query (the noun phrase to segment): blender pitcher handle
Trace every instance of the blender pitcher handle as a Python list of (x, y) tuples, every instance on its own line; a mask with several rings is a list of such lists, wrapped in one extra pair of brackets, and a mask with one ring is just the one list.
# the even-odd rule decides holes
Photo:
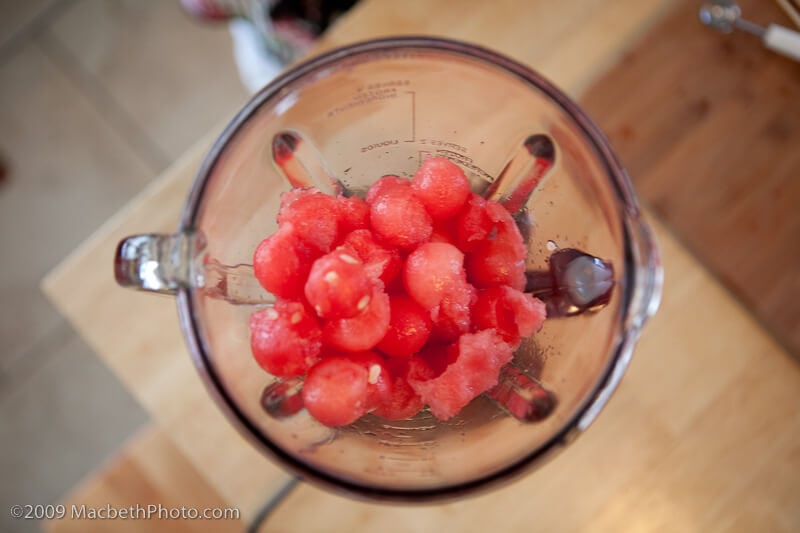
[(197, 234), (180, 232), (173, 234), (144, 234), (127, 237), (120, 242), (116, 250), (114, 266), (115, 278), (119, 286), (171, 295), (177, 294), (178, 289), (196, 286), (194, 261), (193, 260), (199, 239)]

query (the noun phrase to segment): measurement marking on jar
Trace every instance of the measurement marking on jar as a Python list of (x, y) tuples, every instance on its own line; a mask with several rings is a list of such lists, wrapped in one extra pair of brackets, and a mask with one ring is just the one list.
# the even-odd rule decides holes
[(464, 154), (468, 153), (468, 148), (458, 144), (452, 142), (435, 139), (429, 139), (423, 138), (418, 141), (421, 144), (426, 144), (463, 153)]
[(432, 156), (433, 154), (432, 152), (428, 151), (418, 150), (419, 158), (418, 165), (421, 165), (424, 159), (425, 159)]
[(480, 167), (475, 164), (471, 157), (451, 150), (443, 149), (437, 149), (436, 154), (451, 160), (451, 161), (471, 170), (478, 174), (485, 179), (490, 182), (494, 181), (495, 178)]
[(397, 89), (391, 88), (358, 93), (352, 96), (351, 100), (341, 105), (335, 107), (327, 112), (327, 118), (331, 118), (345, 111), (371, 103), (394, 99), (398, 97)]
[(387, 140), (375, 142), (365, 146), (362, 146), (360, 149), (361, 153), (365, 153), (373, 150), (379, 148), (391, 146), (399, 144), (400, 141), (396, 139)]
[(411, 140), (406, 140), (403, 142), (415, 142), (416, 138), (416, 111), (415, 107), (416, 103), (416, 91), (405, 91), (405, 93), (411, 95)]
[(401, 94), (397, 89), (411, 85), (411, 81), (406, 79), (401, 79), (377, 82), (371, 82), (358, 87), (348, 100), (330, 109), (326, 114), (326, 118), (331, 118), (341, 113), (370, 103), (383, 101), (393, 99), (397, 99)]

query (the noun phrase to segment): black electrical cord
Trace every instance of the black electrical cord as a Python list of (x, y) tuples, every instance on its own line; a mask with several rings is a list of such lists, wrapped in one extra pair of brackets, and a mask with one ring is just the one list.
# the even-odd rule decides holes
[(292, 478), (274, 495), (265, 503), (252, 520), (246, 529), (247, 533), (257, 533), (261, 527), (276, 509), (291, 493), (300, 482), (300, 478)]

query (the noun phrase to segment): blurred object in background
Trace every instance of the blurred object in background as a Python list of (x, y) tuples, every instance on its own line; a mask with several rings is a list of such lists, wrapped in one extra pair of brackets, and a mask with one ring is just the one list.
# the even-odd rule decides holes
[[(728, 34), (736, 28), (759, 37), (765, 47), (775, 52), (800, 61), (800, 33), (791, 29), (772, 23), (765, 27), (753, 23), (742, 17), (742, 12), (738, 4), (733, 0), (713, 0), (702, 5), (699, 12), (701, 22), (715, 30)], [(800, 27), (800, 0), (775, 0), (778, 5), (796, 26)], [(796, 2), (798, 7), (791, 3)]]
[(180, 0), (184, 10), (196, 18), (207, 21), (228, 21), (233, 41), (235, 58), (241, 79), (250, 92), (254, 93), (280, 73), (284, 67), (307, 52), (321, 34), (339, 17), (356, 4), (357, 0)]

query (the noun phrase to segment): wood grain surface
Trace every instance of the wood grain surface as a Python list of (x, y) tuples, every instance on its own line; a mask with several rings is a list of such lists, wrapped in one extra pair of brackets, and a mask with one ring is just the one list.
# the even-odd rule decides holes
[[(134, 436), (124, 449), (92, 476), (73, 490), (61, 503), (66, 507), (66, 518), (47, 522), (45, 530), (54, 533), (98, 533), (111, 530), (118, 532), (156, 531), (161, 532), (218, 531), (222, 533), (241, 531), (244, 527), (242, 520), (232, 519), (218, 520), (158, 519), (158, 513), (164, 514), (183, 507), (194, 507), (200, 514), (207, 509), (228, 509), (228, 505), (197, 470), (172, 443), (167, 435), (156, 427), (150, 426)], [(74, 519), (73, 506), (77, 517), (84, 507), (88, 511), (94, 509), (131, 509), (141, 517), (135, 520), (123, 519), (110, 520)], [(154, 518), (146, 519), (144, 514), (152, 504)]]
[[(489, 528), (499, 531), (797, 531), (800, 527), (800, 370), (782, 348), (672, 234), (672, 229), (655, 223), (667, 276), (662, 309), (647, 327), (624, 382), (593, 427), (570, 448), (534, 474), (490, 494), (450, 504), (422, 507), (400, 507), (354, 502), (302, 484), (272, 516), (263, 531), (481, 531)], [(208, 139), (175, 165), (136, 200), (105, 225), (43, 282), (44, 291), (150, 413), (177, 448), (224, 501), (241, 509), (245, 520), (288, 478), (234, 432), (203, 389), (183, 345), (172, 299), (118, 289), (112, 278), (111, 259), (118, 240), (132, 233), (173, 231), (185, 195)], [(668, 12), (668, 2), (643, 1), (526, 2), (402, 2), (366, 1), (344, 18), (325, 39), (325, 48), (368, 37), (401, 33), (431, 33), (475, 41), (510, 55), (541, 71), (577, 97)], [(643, 150), (656, 150), (681, 134), (668, 128), (650, 137)], [(600, 109), (615, 103), (609, 95)]]
[[(800, 63), (775, 54), (762, 47), (756, 37), (740, 32), (720, 36), (697, 22), (697, 3), (686, 2), (652, 31), (582, 97), (581, 104), (606, 131), (645, 202), (671, 227), (681, 241), (743, 301), (795, 356), (800, 359), (800, 136)], [(793, 25), (773, 1), (751, 0), (740, 2), (744, 15), (759, 23)]]

